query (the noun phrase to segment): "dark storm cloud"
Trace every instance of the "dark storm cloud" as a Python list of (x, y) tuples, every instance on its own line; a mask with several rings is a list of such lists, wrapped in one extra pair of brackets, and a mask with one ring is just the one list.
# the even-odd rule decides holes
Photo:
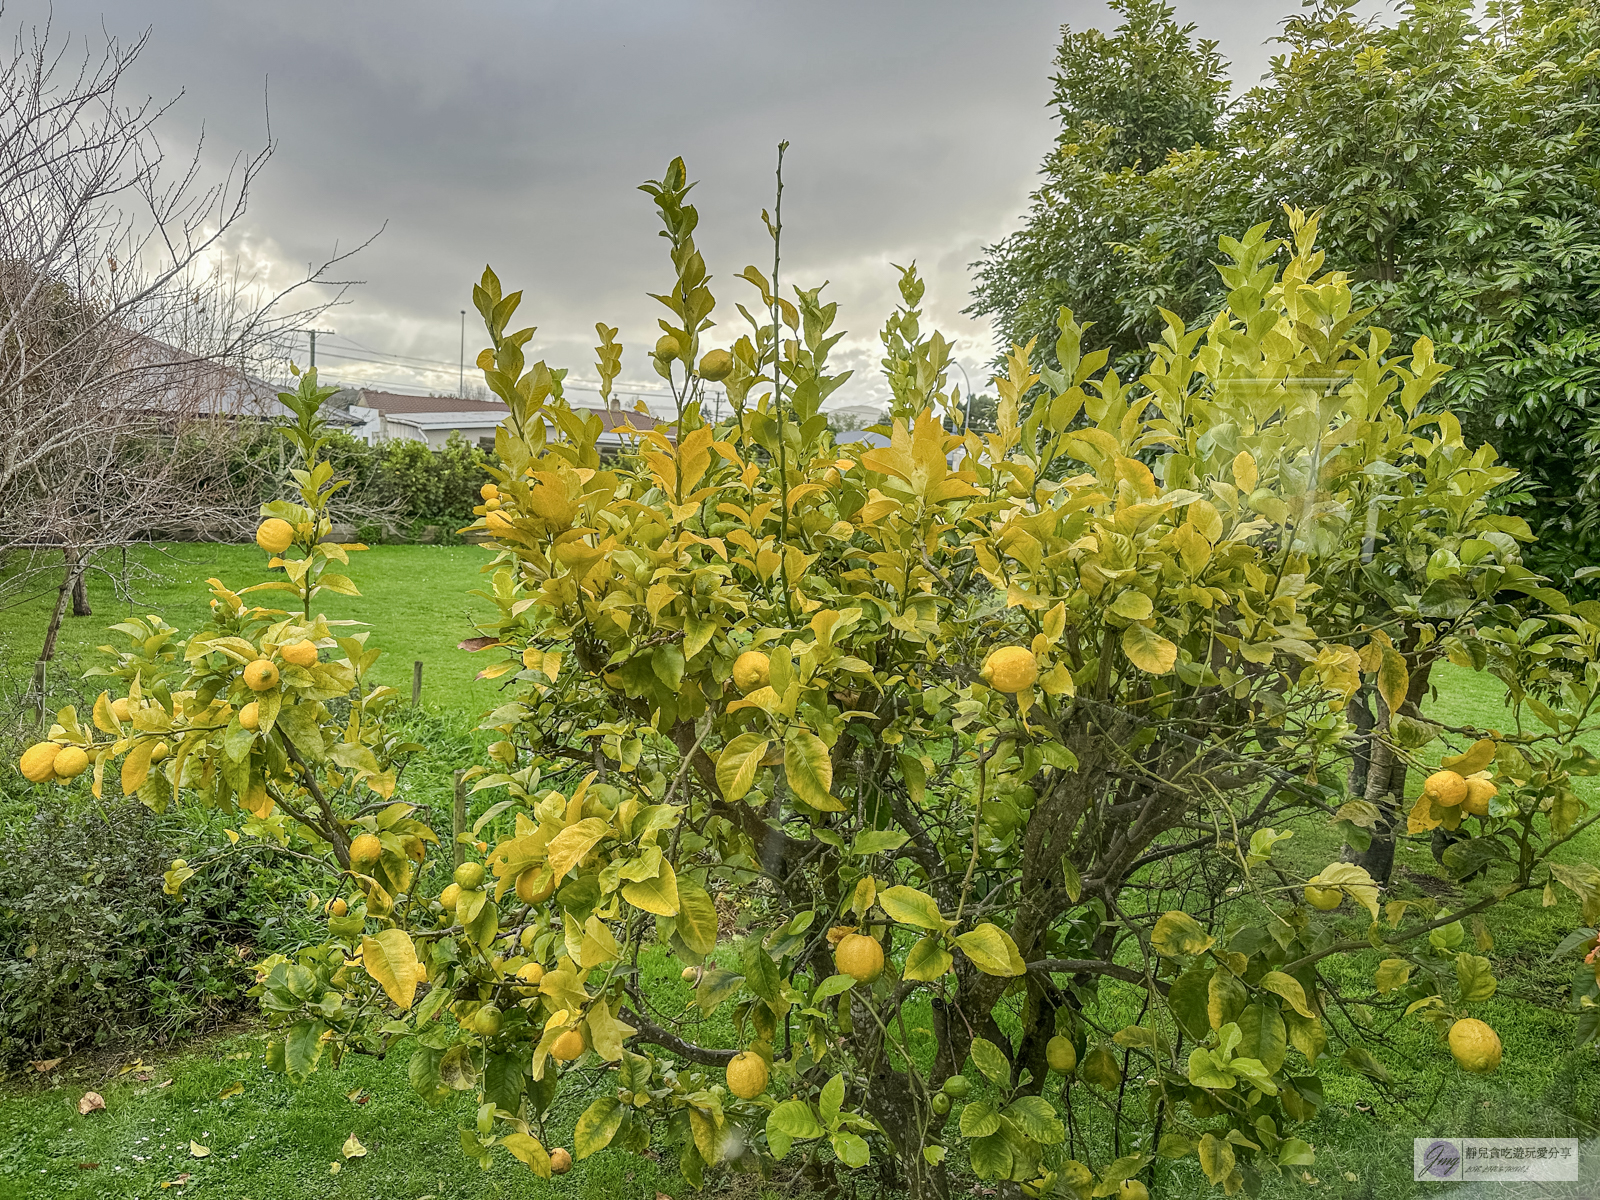
[[(1061, 24), (1105, 25), (1107, 10), (1095, 3), (808, 0), (804, 3), (483, 2), (131, 0), (55, 0), (54, 29), (81, 38), (152, 36), (133, 81), (159, 98), (186, 91), (164, 126), (175, 149), (205, 126), (208, 158), (218, 167), (265, 137), (265, 95), (279, 149), (255, 196), (241, 250), (278, 274), (388, 226), (350, 269), (367, 283), (330, 320), (341, 336), (323, 342), (455, 363), (461, 310), (485, 261), (526, 294), (521, 318), (540, 327), (536, 352), (590, 377), (594, 321), (622, 326), (625, 379), (650, 381), (642, 347), (654, 338), (655, 306), (643, 293), (666, 290), (668, 265), (649, 199), (634, 187), (681, 152), (699, 183), (699, 244), (715, 277), (721, 337), (740, 332), (732, 301), (751, 294), (733, 275), (751, 261), (769, 271), (772, 251), (758, 213), (771, 204), (775, 142), (790, 139), (784, 198), (786, 279), (809, 286), (828, 278), (850, 336), (840, 350), (859, 374), (839, 399), (868, 399), (878, 326), (894, 300), (892, 263), (916, 260), (929, 281), (926, 311), (950, 335), (973, 378), (990, 353), (988, 327), (964, 317), (970, 264), (982, 246), (1015, 226), (1052, 133), (1048, 75)], [(1265, 69), (1268, 39), (1290, 0), (1178, 5), (1235, 63), (1235, 78), (1248, 85)], [(453, 392), (456, 376), (323, 358), (337, 375)], [(4, 17), (13, 26), (47, 17), (44, 3), (10, 3)], [(468, 319), (468, 360), (482, 343)]]

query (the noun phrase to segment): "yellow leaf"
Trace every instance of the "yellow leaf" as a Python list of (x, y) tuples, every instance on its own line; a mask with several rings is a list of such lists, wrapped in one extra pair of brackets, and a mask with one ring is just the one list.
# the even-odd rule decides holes
[(1172, 670), (1176, 662), (1177, 648), (1174, 644), (1145, 626), (1135, 624), (1127, 627), (1123, 632), (1121, 643), (1124, 652), (1130, 661), (1141, 670), (1153, 674), (1164, 674)]
[(367, 1156), (367, 1150), (352, 1132), (344, 1143), (341, 1152), (346, 1160)]
[(1493, 739), (1478, 739), (1463, 755), (1442, 758), (1440, 764), (1442, 768), (1455, 771), (1464, 776), (1471, 775), (1488, 767), (1495, 757), (1497, 750), (1497, 744)]
[(1256, 460), (1248, 451), (1240, 451), (1233, 460), (1232, 469), (1236, 486), (1247, 495), (1255, 490), (1258, 482), (1258, 470)]
[(1389, 647), (1384, 647), (1377, 673), (1377, 687), (1390, 713), (1396, 713), (1405, 702), (1409, 687), (1409, 675), (1404, 658), (1399, 652)]
[(610, 830), (609, 823), (598, 817), (589, 817), (563, 830), (552, 839), (548, 848), (548, 860), (550, 868), (557, 879), (563, 878)]
[(209, 1156), (212, 1152), (210, 1148), (201, 1145), (191, 1139), (189, 1148), (191, 1156), (195, 1158), (203, 1158)]
[(240, 1094), (245, 1090), (242, 1081), (236, 1081), (221, 1091), (218, 1095), (218, 1099), (226, 1099)]
[(390, 928), (374, 936), (364, 936), (362, 940), (362, 965), (369, 975), (378, 982), (388, 996), (401, 1010), (411, 1008), (419, 980), (419, 966), (414, 945), (409, 935), (402, 929)]
[(156, 744), (155, 740), (146, 738), (133, 748), (124, 761), (121, 771), (121, 784), (124, 795), (132, 796), (145, 781), (149, 772), (152, 753)]

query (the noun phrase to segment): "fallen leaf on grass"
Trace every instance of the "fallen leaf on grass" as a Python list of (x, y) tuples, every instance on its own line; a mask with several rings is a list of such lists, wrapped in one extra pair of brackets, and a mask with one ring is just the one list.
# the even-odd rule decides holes
[(343, 1164), (337, 1161), (330, 1162), (330, 1166), (329, 1175), (337, 1175), (342, 1169)]
[(169, 1078), (161, 1083), (156, 1085), (157, 1090), (166, 1088), (172, 1085), (174, 1081), (172, 1078)]
[(240, 1094), (245, 1090), (242, 1081), (236, 1081), (221, 1091), (218, 1096), (218, 1099), (226, 1099)]
[(77, 1164), (78, 1169), (83, 1170), (89, 1170), (98, 1169), (100, 1165), (98, 1162), (81, 1162)]
[(133, 1071), (143, 1070), (147, 1069), (143, 1063), (141, 1057), (133, 1062), (123, 1066), (118, 1072), (118, 1076), (123, 1075)]
[(347, 1139), (342, 1148), (342, 1153), (347, 1160), (366, 1156), (367, 1150), (359, 1141), (353, 1132)]
[(165, 1181), (160, 1184), (162, 1189), (167, 1189), (176, 1186), (181, 1186), (185, 1185), (190, 1181), (191, 1177), (189, 1173), (184, 1173), (174, 1179), (169, 1181)]
[(248, 1059), (252, 1057), (252, 1052), (248, 1050), (236, 1053), (225, 1056), (225, 1061), (236, 1061)]
[(46, 1073), (59, 1066), (64, 1060), (63, 1056), (51, 1059), (30, 1061), (30, 1065), (37, 1073)]
[(208, 1156), (212, 1153), (211, 1149), (191, 1140), (190, 1145), (190, 1153), (192, 1157), (199, 1158), (203, 1158)]
[(98, 1092), (88, 1091), (78, 1101), (78, 1110), (80, 1114), (85, 1116), (93, 1112), (105, 1110), (106, 1106), (104, 1099)]

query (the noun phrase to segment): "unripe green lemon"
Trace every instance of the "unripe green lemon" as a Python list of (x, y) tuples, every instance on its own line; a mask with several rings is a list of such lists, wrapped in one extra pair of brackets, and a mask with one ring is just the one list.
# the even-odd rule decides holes
[(733, 358), (727, 350), (718, 348), (709, 351), (700, 359), (699, 372), (702, 377), (712, 382), (720, 382), (732, 372), (734, 364)]
[(1046, 1050), (1047, 1062), (1052, 1070), (1064, 1074), (1073, 1070), (1077, 1060), (1076, 1050), (1072, 1042), (1064, 1036), (1056, 1035), (1049, 1040)]
[(477, 1010), (472, 1019), (473, 1030), (483, 1036), (492, 1036), (499, 1032), (502, 1022), (501, 1011), (494, 1004), (487, 1004)]
[(970, 1093), (970, 1085), (964, 1076), (958, 1074), (947, 1079), (942, 1086), (942, 1091), (953, 1099), (959, 1100), (964, 1098)]
[(941, 1091), (934, 1094), (930, 1101), (930, 1105), (934, 1114), (940, 1116), (944, 1116), (948, 1114), (952, 1106), (951, 1097), (946, 1093)]
[(464, 862), (455, 869), (453, 878), (456, 884), (465, 890), (477, 890), (483, 883), (486, 875), (483, 863), (469, 861)]
[(677, 339), (672, 334), (663, 334), (657, 341), (654, 352), (656, 357), (662, 361), (669, 362), (679, 358), (681, 353)]

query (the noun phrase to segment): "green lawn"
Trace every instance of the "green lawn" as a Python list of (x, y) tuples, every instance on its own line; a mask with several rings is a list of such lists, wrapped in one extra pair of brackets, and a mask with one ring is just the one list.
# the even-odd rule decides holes
[[(482, 1173), (459, 1150), (457, 1128), (473, 1119), (469, 1096), (435, 1111), (416, 1098), (407, 1084), (404, 1052), (393, 1062), (353, 1059), (296, 1090), (261, 1067), (262, 1035), (253, 1028), (152, 1063), (150, 1078), (116, 1072), (140, 1047), (116, 1059), (69, 1060), (46, 1082), (22, 1082), (0, 1097), (0, 1200), (18, 1197), (149, 1198), (197, 1190), (229, 1200), (295, 1200), (550, 1195), (633, 1199), (685, 1192), (671, 1157), (603, 1155), (549, 1186), (506, 1157)], [(1593, 1048), (1575, 1052), (1565, 999), (1576, 959), (1550, 964), (1548, 953), (1579, 917), (1565, 892), (1547, 909), (1536, 895), (1509, 900), (1496, 912), (1499, 941), (1488, 953), (1504, 990), (1479, 1010), (1504, 1039), (1506, 1061), (1487, 1080), (1458, 1072), (1430, 1029), (1392, 1007), (1335, 1014), (1332, 1056), (1319, 1065), (1328, 1105), (1305, 1135), (1320, 1151), (1311, 1179), (1269, 1187), (1269, 1193), (1379, 1200), (1418, 1194), (1410, 1180), (1411, 1138), (1436, 1135), (1594, 1136), (1600, 1121), (1600, 1077)], [(411, 771), (411, 797), (447, 811), (450, 770), (478, 759), (484, 738), (468, 731), (495, 696), (492, 685), (474, 681), (475, 661), (455, 647), (486, 602), (467, 596), (487, 555), (477, 547), (377, 547), (352, 563), (364, 599), (327, 598), (330, 617), (382, 616), (380, 679), (408, 690), (412, 660), (423, 661), (427, 756)], [(203, 579), (214, 574), (235, 588), (264, 577), (255, 547), (179, 546), (143, 552), (138, 563), (157, 574), (140, 581), (134, 613), (156, 612), (186, 631), (207, 618)], [(1434, 674), (1439, 693), (1429, 713), (1451, 724), (1510, 727), (1490, 679), (1446, 666)], [(74, 688), (64, 664), (80, 669), (128, 606), (98, 585), (92, 595), (97, 615), (66, 622), (57, 684), (65, 695)], [(1453, 908), (1469, 902), (1480, 885), (1445, 881), (1420, 838), (1398, 852), (1396, 895), (1432, 894)], [(47, 599), (0, 612), (0, 641), (11, 676), (26, 670), (47, 618)], [(1277, 852), (1287, 865), (1308, 874), (1338, 855), (1338, 839), (1326, 825), (1307, 820)], [(1383, 1089), (1339, 1063), (1340, 1033), (1361, 1022), (1393, 1077)], [(657, 953), (646, 958), (648, 994), (668, 1011), (689, 1002), (673, 963)], [(1192, 1161), (1160, 1167), (1161, 1196), (1208, 1192)], [(1070, 1089), (1080, 1130), (1103, 1128), (1103, 1102), (1082, 1082)], [(552, 1117), (552, 1141), (564, 1143), (588, 1096), (574, 1088)], [(1360, 991), (1381, 954), (1374, 952), (1341, 968), (1340, 981)], [(1365, 919), (1345, 910), (1316, 917), (1343, 936), (1361, 936)], [(107, 1112), (78, 1116), (77, 1098), (91, 1088), (105, 1095)], [(932, 1050), (920, 1009), (907, 1014), (918, 1051)], [(1600, 839), (1592, 834), (1562, 855), (1595, 859)], [(347, 1163), (339, 1150), (352, 1133), (368, 1151)], [(714, 1041), (730, 1036), (719, 1015), (705, 1035)], [(1429, 761), (1457, 749), (1436, 742), (1424, 752)], [(211, 1151), (193, 1158), (190, 1141)]]
[[(491, 556), (478, 546), (380, 545), (352, 556), (350, 573), (363, 595), (357, 599), (325, 593), (316, 606), (330, 618), (381, 621), (370, 640), (385, 651), (376, 669), (376, 679), (410, 694), (414, 661), (424, 663), (423, 698), (425, 704), (474, 714), (493, 706), (493, 686), (472, 679), (480, 665), (457, 644), (474, 633), (471, 621), (492, 612), (488, 602), (467, 593), (488, 583), (478, 572)], [(65, 704), (77, 688), (73, 677), (96, 660), (95, 647), (116, 639), (105, 628), (129, 615), (157, 614), (186, 634), (209, 621), (208, 578), (216, 577), (233, 591), (269, 579), (263, 552), (252, 545), (162, 544), (131, 552), (132, 601), (118, 596), (109, 577), (97, 572), (90, 575), (91, 617), (66, 617), (58, 642), (58, 662), (50, 669), (50, 691)], [(49, 592), (0, 610), (0, 649), (8, 674), (25, 679), (38, 653), (55, 599), (53, 580)], [(285, 593), (258, 593), (257, 602), (269, 606), (280, 603)]]

